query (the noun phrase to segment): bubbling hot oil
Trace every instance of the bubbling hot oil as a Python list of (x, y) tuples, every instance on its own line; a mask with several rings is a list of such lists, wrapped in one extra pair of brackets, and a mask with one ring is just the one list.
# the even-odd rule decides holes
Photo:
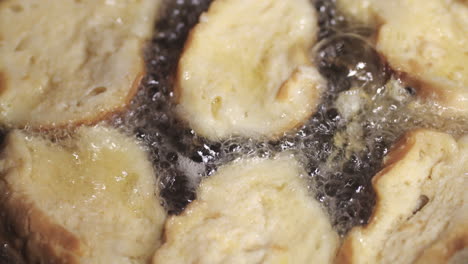
[(271, 157), (282, 151), (292, 151), (306, 167), (310, 181), (310, 188), (329, 213), (334, 226), (340, 234), (345, 234), (351, 227), (366, 223), (370, 215), (375, 202), (375, 195), (371, 185), (371, 179), (380, 170), (383, 157), (388, 151), (391, 144), (407, 130), (418, 127), (436, 128), (457, 135), (467, 130), (466, 120), (445, 120), (432, 116), (430, 111), (410, 107), (415, 95), (414, 88), (406, 86), (395, 77), (368, 40), (374, 29), (348, 22), (336, 9), (333, 0), (314, 1), (319, 15), (319, 41), (313, 52), (313, 60), (328, 81), (328, 88), (316, 113), (300, 129), (285, 134), (281, 139), (274, 141), (235, 137), (219, 142), (212, 142), (200, 137), (185, 124), (179, 121), (174, 113), (173, 96), (172, 91), (177, 64), (189, 31), (197, 23), (199, 15), (208, 8), (212, 0), (179, 0), (167, 1), (156, 27), (156, 33), (147, 50), (146, 57), (148, 73), (128, 112), (113, 119), (114, 124), (132, 133), (150, 149), (151, 158), (158, 175), (160, 188), (165, 208), (172, 214), (179, 214), (196, 196), (194, 191), (201, 177), (208, 177), (220, 166), (238, 158), (247, 157)]
[[(173, 112), (172, 91), (175, 69), (189, 31), (197, 23), (199, 15), (207, 9), (212, 0), (166, 0), (164, 9), (156, 26), (156, 33), (146, 52), (147, 74), (129, 111), (112, 119), (114, 125), (136, 136), (150, 151), (152, 161), (156, 170), (165, 207), (172, 214), (180, 213), (195, 197), (195, 189), (201, 177), (208, 177), (220, 166), (238, 158), (255, 156), (268, 158), (282, 151), (293, 151), (307, 169), (311, 191), (328, 211), (334, 226), (340, 234), (345, 234), (350, 228), (367, 222), (375, 202), (375, 195), (371, 186), (371, 179), (381, 168), (382, 159), (393, 142), (406, 131), (419, 127), (432, 128), (458, 136), (468, 131), (468, 119), (445, 119), (433, 114), (434, 104), (415, 108), (412, 104), (416, 91), (395, 78), (369, 41), (374, 29), (350, 21), (338, 13), (333, 0), (313, 0), (319, 15), (319, 42), (314, 50), (314, 61), (328, 82), (328, 89), (317, 112), (298, 130), (286, 134), (278, 141), (264, 141), (235, 137), (219, 142), (210, 142), (200, 137), (192, 130), (177, 119)], [(25, 263), (7, 244), (0, 244), (0, 263)], [(49, 134), (53, 141), (59, 141), (69, 136), (70, 131), (57, 130)], [(5, 137), (1, 130), (0, 141)]]

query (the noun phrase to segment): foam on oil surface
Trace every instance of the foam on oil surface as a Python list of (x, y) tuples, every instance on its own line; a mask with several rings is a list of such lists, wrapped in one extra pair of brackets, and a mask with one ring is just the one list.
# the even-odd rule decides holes
[(196, 198), (194, 190), (201, 177), (208, 177), (220, 166), (238, 158), (250, 156), (269, 157), (286, 150), (294, 152), (307, 169), (310, 177), (310, 186), (319, 201), (327, 208), (333, 223), (340, 234), (344, 234), (353, 226), (366, 223), (375, 202), (375, 195), (371, 187), (371, 179), (380, 168), (382, 159), (391, 144), (408, 129), (419, 127), (433, 127), (456, 135), (467, 131), (467, 120), (443, 120), (432, 116), (430, 111), (412, 106), (415, 91), (398, 80), (377, 53), (367, 38), (373, 34), (373, 29), (350, 23), (334, 9), (334, 0), (315, 1), (319, 16), (320, 31), (319, 36), (320, 41), (314, 49), (315, 62), (329, 82), (328, 89), (318, 110), (302, 128), (287, 134), (277, 141), (260, 141), (238, 137), (219, 142), (211, 142), (196, 135), (194, 131), (178, 120), (173, 112), (172, 87), (178, 60), (189, 31), (197, 22), (199, 15), (208, 8), (211, 0), (178, 0), (166, 2), (166, 6), (156, 27), (156, 34), (147, 50), (147, 61), (148, 73), (138, 94), (127, 113), (114, 119), (115, 125), (135, 134), (150, 150), (154, 166), (158, 172), (162, 198), (169, 213), (178, 214), (189, 203)]
[(156, 26), (156, 32), (146, 51), (147, 76), (143, 79), (139, 92), (133, 101), (130, 110), (125, 115), (114, 118), (114, 125), (133, 133), (149, 148), (152, 160), (159, 176), (161, 193), (165, 207), (169, 213), (178, 213), (190, 202), (195, 198), (194, 188), (198, 182), (199, 176), (205, 173), (208, 162), (202, 163), (212, 156), (201, 154), (201, 151), (206, 151), (203, 140), (196, 135), (193, 131), (177, 120), (173, 112), (172, 95), (172, 87), (178, 60), (189, 31), (197, 22), (200, 14), (207, 9), (211, 1), (207, 0), (182, 0), (172, 1), (168, 0), (164, 2), (164, 7)]
[[(382, 159), (391, 144), (407, 130), (418, 127), (433, 128), (458, 136), (468, 132), (468, 120), (461, 118), (444, 119), (433, 113), (434, 105), (418, 106), (412, 105), (416, 91), (398, 80), (376, 53), (368, 37), (373, 35), (373, 29), (346, 20), (334, 7), (334, 0), (319, 0), (315, 2), (319, 14), (320, 40), (314, 51), (315, 62), (329, 82), (328, 89), (317, 113), (301, 128), (286, 135), (277, 141), (258, 141), (242, 138), (233, 138), (220, 142), (210, 142), (198, 137), (194, 131), (178, 121), (172, 110), (172, 85), (178, 60), (189, 31), (197, 22), (199, 15), (208, 8), (211, 0), (167, 0), (156, 30), (156, 34), (148, 47), (146, 57), (148, 73), (129, 111), (113, 119), (113, 124), (130, 134), (134, 134), (149, 149), (154, 166), (158, 173), (158, 179), (166, 209), (173, 214), (181, 212), (186, 205), (196, 198), (194, 190), (201, 177), (209, 177), (219, 166), (235, 159), (247, 156), (270, 157), (281, 151), (292, 150), (308, 170), (310, 188), (328, 211), (333, 224), (340, 234), (344, 234), (353, 226), (367, 223), (375, 201), (375, 195), (371, 187), (371, 179), (380, 168)], [(0, 263), (26, 263), (8, 244), (0, 243)], [(44, 135), (56, 142), (71, 137), (72, 129), (56, 129)], [(4, 141), (5, 129), (1, 130), (0, 141)]]

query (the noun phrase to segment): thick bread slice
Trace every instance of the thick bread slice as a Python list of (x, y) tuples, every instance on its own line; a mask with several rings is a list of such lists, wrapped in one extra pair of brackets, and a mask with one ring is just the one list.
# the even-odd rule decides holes
[(5, 148), (1, 154), (0, 169), (0, 236), (25, 257), (29, 263), (146, 263), (159, 245), (165, 213), (159, 202), (152, 166), (148, 160), (145, 151), (133, 140), (112, 129), (101, 127), (79, 128), (75, 137), (53, 143), (48, 140), (19, 131), (13, 131), (7, 136)]
[(210, 7), (208, 12), (201, 16), (199, 24), (192, 30), (179, 63), (176, 91), (179, 116), (186, 121), (200, 134), (211, 139), (227, 138), (231, 135), (240, 135), (252, 137), (276, 136), (301, 124), (314, 112), (320, 97), (320, 92), (326, 84), (310, 60), (310, 51), (315, 42), (318, 25), (314, 8), (309, 0), (278, 1), (274, 0), (257, 1), (243, 0), (215, 0)]
[(390, 64), (395, 70), (405, 73), (407, 80), (418, 89), (425, 100), (431, 101), (441, 106), (442, 113), (450, 115), (468, 115), (468, 0), (395, 0), (391, 1), (385, 0), (364, 0), (362, 5), (366, 8), (355, 8), (355, 1), (347, 0), (340, 0), (339, 5), (346, 13), (350, 13), (369, 21), (380, 24), (377, 42), (377, 48), (387, 59)]
[(92, 123), (124, 107), (133, 96), (144, 72), (143, 51), (144, 41), (150, 37), (160, 0), (119, 0), (107, 1), (83, 0), (79, 1), (73, 0), (5, 0), (0, 2), (0, 123), (12, 126), (61, 126), (80, 123)]
[(308, 192), (306, 182), (300, 177), (306, 173), (293, 158), (283, 156), (272, 160), (258, 159), (241, 160), (220, 168), (216, 174), (202, 181), (197, 198), (182, 215), (171, 217), (165, 225), (165, 243), (156, 253), (153, 263), (207, 263), (211, 264), (220, 263), (331, 263), (335, 255), (339, 240), (337, 233), (333, 230), (326, 214), (318, 203)]
[(385, 168), (374, 177), (373, 185), (377, 194), (377, 202), (372, 216), (367, 226), (354, 228), (348, 235), (340, 251), (338, 263), (402, 263), (446, 263), (459, 251), (468, 248), (468, 215), (466, 211), (468, 179), (468, 135), (456, 142), (450, 135), (426, 130), (416, 130), (406, 135), (394, 148), (385, 159)]

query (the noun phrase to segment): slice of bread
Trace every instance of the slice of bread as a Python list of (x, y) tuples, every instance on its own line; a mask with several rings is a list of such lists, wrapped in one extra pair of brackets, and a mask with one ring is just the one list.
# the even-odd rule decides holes
[(377, 42), (377, 48), (386, 58), (393, 69), (403, 73), (403, 77), (413, 86), (419, 89), (419, 94), (424, 101), (432, 102), (439, 106), (443, 115), (468, 116), (468, 2), (464, 0), (416, 0), (412, 1), (400, 0), (393, 1), (383, 0), (364, 0), (360, 8), (356, 8), (355, 1), (340, 0), (339, 5), (345, 13), (351, 14), (364, 21), (371, 22), (379, 26)]
[(325, 82), (311, 62), (311, 50), (315, 42), (318, 27), (316, 14), (313, 6), (309, 0), (278, 1), (274, 0), (257, 1), (243, 0), (214, 0), (207, 13), (201, 16), (199, 24), (192, 30), (179, 63), (175, 93), (178, 103), (178, 115), (201, 135), (214, 140), (236, 135), (252, 137), (275, 137), (304, 123), (316, 109)]
[(42, 137), (15, 130), (7, 136), (5, 146), (0, 157), (0, 237), (5, 240), (30, 263), (146, 263), (159, 245), (165, 214), (158, 197), (152, 165), (147, 158), (146, 152), (133, 140), (112, 129), (101, 127), (80, 128), (74, 136), (54, 143)]
[(306, 174), (302, 167), (292, 157), (282, 156), (275, 159), (255, 159), (241, 160), (220, 168), (217, 173), (202, 181), (197, 193), (197, 200), (190, 204), (182, 215), (170, 217), (165, 226), (165, 242), (156, 253), (153, 263), (269, 263), (331, 263), (335, 255), (339, 240), (337, 233), (332, 228), (328, 217), (319, 204), (308, 192), (306, 181), (300, 177)]
[(0, 2), (0, 124), (18, 127), (24, 126), (43, 127), (73, 125), (81, 123), (91, 124), (126, 106), (135, 93), (144, 72), (143, 49), (144, 43), (151, 35), (160, 0), (121, 0), (105, 1), (83, 0), (79, 1), (69, 0), (60, 1), (52, 0), (8, 0)]
[(468, 135), (462, 138), (457, 142), (451, 135), (427, 130), (417, 130), (407, 134), (394, 148), (385, 159), (384, 169), (373, 178), (373, 185), (377, 195), (377, 203), (369, 222), (366, 226), (353, 228), (346, 238), (338, 256), (338, 263), (357, 263), (361, 264), (370, 263), (446, 263), (458, 252), (468, 247), (468, 216), (466, 209), (468, 198)]

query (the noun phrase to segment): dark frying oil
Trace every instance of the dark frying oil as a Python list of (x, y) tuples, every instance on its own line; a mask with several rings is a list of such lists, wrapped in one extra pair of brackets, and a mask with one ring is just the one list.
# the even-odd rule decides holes
[[(190, 30), (198, 21), (200, 14), (208, 8), (211, 0), (166, 0), (157, 25), (155, 34), (146, 51), (147, 76), (143, 80), (139, 91), (132, 103), (131, 110), (123, 116), (114, 119), (115, 125), (127, 129), (131, 129), (134, 134), (149, 147), (152, 160), (160, 180), (160, 188), (165, 208), (172, 214), (177, 214), (189, 203), (195, 198), (193, 185), (187, 176), (187, 172), (182, 170), (178, 165), (184, 157), (194, 160), (194, 163), (202, 163), (201, 157), (198, 153), (204, 144), (203, 140), (197, 137), (195, 133), (177, 120), (173, 112), (172, 95), (172, 89), (174, 81), (174, 75), (183, 46)], [(200, 167), (200, 171), (196, 173), (204, 173), (205, 167)]]
[[(146, 50), (146, 63), (148, 72), (143, 81), (138, 94), (133, 101), (129, 111), (112, 119), (115, 125), (133, 134), (148, 147), (158, 178), (164, 205), (170, 214), (179, 214), (195, 197), (195, 189), (200, 177), (209, 177), (219, 166), (240, 157), (270, 157), (281, 151), (293, 151), (305, 166), (309, 175), (310, 189), (328, 211), (335, 228), (342, 235), (354, 226), (363, 224), (367, 222), (375, 202), (375, 195), (371, 185), (371, 180), (381, 167), (382, 159), (391, 144), (406, 131), (417, 127), (434, 128), (457, 136), (468, 131), (468, 119), (446, 119), (436, 116), (430, 106), (421, 108), (408, 107), (415, 97), (415, 90), (396, 79), (370, 43), (374, 29), (351, 22), (341, 15), (335, 7), (335, 0), (310, 0), (315, 4), (319, 19), (319, 41), (311, 55), (320, 72), (328, 81), (328, 88), (316, 113), (298, 130), (286, 134), (278, 141), (259, 141), (238, 137), (219, 142), (210, 142), (200, 137), (186, 125), (178, 121), (173, 111), (172, 92), (176, 67), (189, 31), (196, 24), (201, 13), (207, 9), (212, 0), (166, 0), (155, 30), (155, 35)], [(350, 91), (360, 93), (364, 99), (358, 104), (359, 108), (352, 116), (344, 116), (340, 109), (340, 100)], [(11, 250), (8, 244), (0, 244), (0, 263), (23, 263), (24, 261)]]
[[(316, 113), (301, 129), (286, 134), (278, 141), (258, 140), (236, 137), (220, 142), (211, 142), (199, 136), (192, 130), (178, 120), (173, 111), (173, 98), (172, 92), (176, 67), (189, 31), (197, 22), (199, 15), (208, 8), (211, 0), (174, 0), (165, 2), (165, 7), (156, 26), (156, 34), (147, 49), (146, 59), (148, 71), (141, 88), (129, 111), (124, 115), (114, 119), (115, 125), (131, 130), (150, 150), (153, 163), (158, 174), (160, 188), (165, 208), (172, 214), (178, 214), (192, 201), (196, 199), (194, 190), (201, 177), (209, 177), (219, 166), (240, 157), (270, 157), (282, 151), (293, 151), (308, 170), (311, 190), (328, 211), (334, 226), (340, 234), (345, 234), (351, 227), (366, 223), (370, 215), (375, 202), (375, 195), (371, 185), (371, 179), (381, 168), (382, 159), (391, 144), (407, 130), (416, 127), (440, 127), (444, 125), (426, 122), (431, 119), (415, 113), (407, 107), (414, 97), (414, 90), (392, 77), (392, 73), (368, 40), (374, 29), (351, 23), (336, 10), (333, 0), (322, 0), (314, 1), (319, 17), (319, 41), (311, 56), (322, 74), (328, 81), (328, 88)], [(339, 97), (350, 90), (359, 92), (365, 99), (359, 105), (359, 110), (351, 116), (344, 117), (339, 108)]]

